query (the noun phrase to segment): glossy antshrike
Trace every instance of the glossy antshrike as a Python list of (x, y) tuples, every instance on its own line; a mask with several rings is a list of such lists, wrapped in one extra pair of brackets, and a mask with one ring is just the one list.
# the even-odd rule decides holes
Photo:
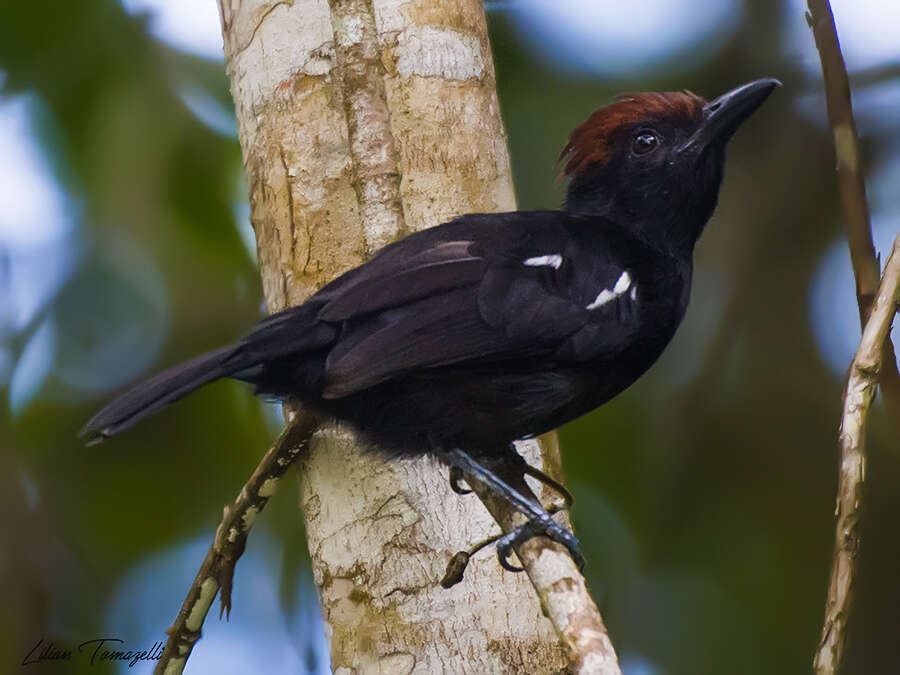
[(690, 293), (693, 248), (716, 204), (728, 140), (779, 83), (772, 78), (750, 82), (710, 102), (688, 92), (633, 94), (597, 111), (573, 132), (562, 156), (568, 186), (563, 210), (465, 215), (382, 248), (370, 261), (336, 279), (302, 304), (266, 318), (245, 339), (175, 367), (121, 395), (89, 421), (83, 432), (97, 439), (111, 436), (211, 381), (227, 376), (253, 384), (260, 395), (292, 398), (322, 415), (351, 423), (369, 443), (389, 457), (430, 453), (450, 466), (454, 487), (461, 471), (482, 481), (528, 516), (529, 523), (500, 541), (498, 548), (503, 565), (512, 545), (540, 533), (564, 544), (579, 562), (578, 542), (533, 499), (500, 477), (499, 467), (516, 466), (519, 474), (530, 471), (510, 447), (512, 441), (549, 431), (601, 405), (627, 388), (657, 360), (684, 316)]

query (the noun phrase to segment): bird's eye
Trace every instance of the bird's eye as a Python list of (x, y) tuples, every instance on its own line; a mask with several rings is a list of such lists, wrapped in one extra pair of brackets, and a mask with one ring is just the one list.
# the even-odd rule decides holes
[(660, 143), (660, 137), (655, 132), (649, 131), (643, 131), (634, 138), (632, 145), (632, 152), (636, 155), (645, 155), (656, 149)]

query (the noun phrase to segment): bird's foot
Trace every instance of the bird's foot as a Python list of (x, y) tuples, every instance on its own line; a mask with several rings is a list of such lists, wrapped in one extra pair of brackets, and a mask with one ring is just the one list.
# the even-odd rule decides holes
[(545, 536), (565, 547), (573, 559), (580, 572), (583, 568), (585, 563), (577, 538), (563, 526), (555, 522), (549, 515), (545, 513), (545, 517), (534, 518), (495, 540), (499, 562), (502, 567), (511, 572), (519, 572), (524, 569), (513, 565), (509, 559), (515, 548), (527, 541), (538, 536)]
[[(542, 471), (527, 463), (516, 450), (514, 444), (509, 444), (509, 456), (512, 464), (520, 469), (522, 474), (533, 478), (558, 494), (563, 503), (554, 503), (547, 507), (548, 512), (552, 514), (562, 511), (570, 510), (574, 502), (574, 497), (566, 487)], [(465, 476), (463, 471), (460, 467), (451, 465), (449, 469), (449, 483), (452, 490), (459, 495), (471, 494), (472, 490), (462, 486)]]
[(547, 510), (554, 513), (565, 510), (570, 510), (574, 502), (574, 497), (568, 489), (560, 483), (542, 471), (529, 464), (516, 450), (514, 444), (509, 444), (509, 457), (514, 463), (518, 463), (523, 474), (533, 478), (545, 486), (550, 488), (560, 496), (562, 500), (562, 504), (557, 504), (551, 505)]
[(446, 589), (462, 581), (465, 569), (473, 556), (482, 549), (495, 543), (499, 562), (502, 567), (511, 572), (519, 572), (524, 569), (513, 565), (509, 560), (516, 547), (536, 536), (545, 536), (566, 547), (580, 571), (584, 566), (584, 559), (577, 540), (572, 533), (548, 517), (547, 519), (537, 518), (529, 521), (508, 533), (491, 536), (476, 544), (466, 551), (460, 551), (453, 555), (446, 568), (445, 574), (440, 583)]
[(472, 555), (489, 544), (496, 542), (499, 561), (503, 568), (513, 572), (522, 570), (510, 563), (509, 558), (519, 545), (537, 536), (545, 536), (565, 547), (580, 570), (585, 563), (575, 536), (554, 520), (535, 497), (524, 481), (525, 475), (530, 475), (558, 492), (562, 497), (563, 503), (550, 508), (553, 512), (564, 509), (571, 505), (572, 497), (562, 485), (542, 472), (529, 466), (511, 445), (509, 454), (492, 457), (487, 465), (460, 449), (448, 450), (444, 456), (450, 467), (450, 485), (457, 492), (463, 491), (459, 481), (475, 479), (504, 500), (528, 519), (526, 523), (505, 534), (496, 535), (481, 542), (466, 551), (460, 551), (451, 558), (441, 585), (447, 588), (459, 582)]

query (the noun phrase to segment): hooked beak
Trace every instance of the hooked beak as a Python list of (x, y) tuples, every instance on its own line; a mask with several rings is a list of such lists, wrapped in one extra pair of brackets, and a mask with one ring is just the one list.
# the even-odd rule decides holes
[(777, 86), (782, 85), (778, 80), (771, 78), (764, 78), (744, 84), (722, 95), (705, 105), (703, 109), (704, 120), (699, 128), (682, 147), (682, 151), (700, 153), (713, 144), (724, 146), (741, 124), (755, 112)]

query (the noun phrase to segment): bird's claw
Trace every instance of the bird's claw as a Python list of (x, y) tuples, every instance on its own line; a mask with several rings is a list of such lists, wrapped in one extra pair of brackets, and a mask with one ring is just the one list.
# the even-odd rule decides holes
[(448, 563), (441, 585), (445, 588), (449, 588), (461, 581), (466, 567), (471, 559), (478, 551), (495, 542), (498, 560), (502, 568), (513, 573), (520, 572), (524, 569), (511, 563), (510, 559), (517, 546), (536, 536), (546, 536), (564, 546), (571, 555), (579, 570), (583, 570), (584, 560), (580, 550), (578, 540), (566, 529), (548, 517), (534, 519), (506, 534), (495, 535), (480, 542), (467, 551), (461, 551), (455, 554)]
[(567, 488), (557, 481), (541, 471), (531, 466), (526, 463), (525, 474), (534, 478), (557, 493), (562, 500), (562, 504), (554, 504), (548, 510), (553, 513), (570, 510), (574, 502), (574, 497)]
[(515, 547), (536, 536), (545, 536), (566, 548), (579, 570), (583, 570), (585, 562), (577, 538), (570, 532), (547, 516), (548, 517), (532, 519), (498, 539), (496, 544), (499, 563), (506, 570), (512, 572), (520, 572), (524, 569), (516, 566), (509, 562), (509, 558), (514, 551)]
[(502, 540), (497, 542), (497, 553), (500, 566), (504, 569), (512, 573), (516, 573), (524, 571), (524, 568), (516, 566), (509, 562), (510, 557), (513, 552), (513, 544), (505, 538)]
[(552, 514), (564, 510), (570, 510), (574, 502), (574, 497), (566, 487), (556, 480), (541, 470), (531, 465), (516, 451), (514, 442), (508, 446), (509, 453), (508, 456), (512, 461), (520, 466), (523, 474), (529, 476), (557, 493), (562, 501), (562, 505), (554, 505), (548, 509)]
[(489, 465), (485, 465), (462, 449), (456, 448), (446, 451), (445, 458), (450, 467), (450, 485), (457, 493), (466, 494), (459, 482), (470, 477), (481, 483), (528, 519), (524, 524), (505, 534), (495, 536), (452, 558), (442, 583), (446, 588), (458, 582), (471, 556), (486, 545), (496, 542), (499, 562), (502, 568), (512, 572), (522, 571), (508, 560), (519, 545), (536, 536), (545, 536), (565, 547), (580, 570), (585, 565), (578, 541), (574, 535), (553, 519), (536, 498), (525, 483), (524, 476), (530, 475), (557, 491), (563, 498), (563, 505), (554, 505), (553, 510), (568, 508), (571, 504), (571, 494), (560, 484), (540, 471), (530, 467), (511, 445), (509, 458), (494, 457), (491, 464), (503, 472), (499, 474)]
[(456, 493), (462, 495), (470, 494), (473, 491), (462, 487), (460, 482), (465, 478), (462, 470), (455, 466), (451, 466), (449, 470), (449, 481), (451, 489)]

